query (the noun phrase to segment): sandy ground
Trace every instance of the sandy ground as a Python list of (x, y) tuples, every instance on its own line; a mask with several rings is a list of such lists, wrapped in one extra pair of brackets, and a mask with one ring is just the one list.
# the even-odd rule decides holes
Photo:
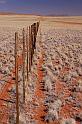
[[(14, 34), (15, 30), (20, 32), (20, 36), (21, 38), (21, 31), (23, 27), (27, 28), (26, 27), (39, 19), (41, 20), (40, 26), (38, 34), (37, 39), (35, 54), (33, 60), (33, 65), (31, 69), (31, 73), (29, 75), (29, 80), (28, 84), (26, 88), (26, 102), (24, 106), (20, 105), (20, 124), (48, 124), (46, 123), (53, 124), (81, 124), (82, 122), (82, 17), (47, 17), (25, 16), (18, 16), (12, 15), (14, 16), (0, 16), (0, 99), (3, 98), (9, 98), (12, 100), (10, 96), (15, 100), (15, 86), (13, 89), (14, 77), (14, 72), (13, 74), (14, 66)], [(7, 108), (9, 108), (13, 105), (8, 104), (4, 102), (0, 101), (1, 113), (4, 109), (7, 113), (8, 112)], [(7, 121), (7, 115), (10, 115), (10, 111), (6, 116), (5, 118), (0, 112), (1, 117), (0, 118), (1, 124), (5, 121)], [(11, 116), (10, 123), (13, 124), (15, 123), (13, 117), (12, 112), (13, 110), (15, 114), (15, 110), (11, 109)], [(18, 82), (22, 83), (22, 79), (20, 77), (22, 76), (19, 76), (20, 81)], [(19, 90), (20, 95), (22, 91), (21, 86)], [(19, 64), (21, 67), (21, 56), (20, 58)], [(7, 90), (11, 91), (9, 96), (7, 92)], [(14, 95), (12, 97), (11, 93), (12, 91)], [(5, 103), (5, 107), (1, 107), (4, 105)], [(20, 99), (20, 104), (22, 101)], [(21, 43), (21, 39), (20, 38), (20, 43)], [(20, 50), (21, 52), (21, 47)]]

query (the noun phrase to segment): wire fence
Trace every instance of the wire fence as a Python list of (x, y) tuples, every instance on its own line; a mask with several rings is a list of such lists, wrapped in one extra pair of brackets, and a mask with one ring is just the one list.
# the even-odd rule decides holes
[[(27, 27), (26, 31), (23, 27), (22, 34), (22, 46), (23, 44), (22, 51), (22, 74), (23, 82), (22, 80), (23, 85), (22, 83), (23, 89), (23, 105), (25, 102), (25, 94), (26, 90), (25, 92), (26, 83), (28, 80), (28, 74), (31, 70), (32, 63), (33, 59), (34, 50), (36, 49), (36, 39), (39, 26), (39, 22), (35, 23), (34, 22), (31, 26)], [(16, 124), (19, 124), (19, 100), (20, 102), (19, 97), (19, 84), (18, 75), (19, 71), (18, 58), (19, 60), (17, 52), (18, 49), (19, 37), (19, 36), (18, 32), (16, 32), (15, 35), (15, 79), (16, 83), (15, 81), (16, 85)]]
[[(4, 89), (2, 93), (0, 95), (0, 124), (19, 124), (20, 107), (21, 103), (24, 105), (25, 103), (26, 95), (25, 97), (26, 87), (29, 77), (29, 72), (31, 72), (31, 67), (33, 63), (33, 58), (34, 52), (36, 48), (36, 40), (39, 27), (40, 23), (41, 22), (38, 22), (34, 23), (30, 26), (25, 29), (26, 28), (23, 28), (21, 37), (19, 32), (15, 32), (15, 69), (13, 71), (13, 80), (12, 78), (4, 85)], [(4, 92), (8, 92), (6, 93), (4, 95)], [(22, 81), (21, 79), (22, 77)]]

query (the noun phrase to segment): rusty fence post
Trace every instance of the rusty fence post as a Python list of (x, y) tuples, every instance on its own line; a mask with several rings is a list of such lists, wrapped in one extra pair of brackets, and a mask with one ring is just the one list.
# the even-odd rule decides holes
[(29, 38), (28, 34), (29, 36), (28, 30), (29, 32), (29, 28), (27, 26), (26, 38), (26, 44), (27, 50), (26, 55), (27, 53), (27, 80), (28, 82), (28, 78), (29, 66)]
[[(39, 29), (40, 22), (37, 22), (38, 28)], [(38, 33), (38, 30), (37, 31)]]
[(37, 22), (37, 33), (38, 31), (40, 22)]
[(32, 37), (33, 39), (32, 34), (32, 24), (31, 26), (31, 33), (30, 38), (31, 38), (30, 42), (31, 48), (30, 47), (31, 55), (31, 66), (32, 64), (32, 39), (33, 41)]
[(31, 64), (32, 66), (32, 62), (34, 50), (34, 23), (31, 27)]
[(39, 24), (39, 22), (36, 22), (36, 27), (35, 25), (36, 29), (36, 35), (37, 35)]
[(36, 23), (37, 27), (37, 33), (38, 31), (38, 22)]
[(35, 23), (35, 35), (37, 35), (37, 23)]
[(31, 27), (29, 25), (29, 73), (31, 70)]
[(23, 101), (25, 104), (25, 32), (24, 27), (22, 32), (23, 38), (23, 51), (22, 55), (23, 61), (23, 74), (22, 72), (23, 78)]
[(35, 43), (35, 24), (34, 22), (33, 29), (33, 53), (34, 55)]
[(37, 27), (36, 29), (36, 23), (34, 23), (34, 49), (36, 49), (36, 41), (37, 29), (36, 31)]
[(16, 90), (16, 124), (19, 124), (19, 99), (18, 86), (18, 58), (17, 54), (18, 40), (18, 34), (19, 33), (15, 32), (15, 76)]

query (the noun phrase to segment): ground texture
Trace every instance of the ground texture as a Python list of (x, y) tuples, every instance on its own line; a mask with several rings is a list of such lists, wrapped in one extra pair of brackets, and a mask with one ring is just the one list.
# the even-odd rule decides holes
[[(82, 17), (60, 18), (53, 18), (43, 17), (45, 18), (40, 18), (41, 21), (37, 38), (36, 48), (33, 60), (33, 64), (31, 70), (29, 74), (29, 80), (26, 84), (26, 99), (24, 107), (22, 104), (22, 99), (21, 101), (22, 96), (21, 94), (20, 97), (20, 124), (74, 124), (81, 124), (82, 122), (82, 24), (81, 19)], [(11, 94), (12, 91), (15, 96), (15, 86), (13, 89), (14, 77), (14, 52), (13, 46), (14, 42), (14, 37), (13, 32), (18, 28), (14, 28), (6, 29), (9, 31), (5, 31), (4, 26), (3, 27), (5, 34), (7, 33), (6, 39), (4, 38), (6, 37), (2, 35), (2, 32), (0, 32), (0, 36), (3, 40), (3, 43), (1, 39), (0, 52), (0, 60), (1, 58), (0, 65), (1, 66), (0, 73), (0, 89), (1, 87), (0, 99), (7, 98), (5, 99), (10, 98)], [(13, 105), (8, 104), (8, 105), (2, 101), (0, 101), (0, 107), (7, 112), (9, 110), (5, 110)], [(9, 115), (5, 113), (3, 117), (1, 113), (0, 119), (1, 118), (1, 124), (3, 124), (4, 123), (2, 122), (7, 120), (7, 115)], [(14, 124), (15, 123), (12, 114), (13, 109), (11, 109), (11, 114), (10, 123)], [(20, 67), (22, 63), (21, 56), (19, 56), (20, 61), (19, 62)], [(20, 85), (19, 93), (22, 94), (22, 90)], [(18, 82), (22, 82), (21, 76), (21, 72), (19, 77), (20, 81)], [(14, 89), (10, 92), (7, 91), (9, 90)], [(15, 99), (13, 95), (12, 97), (14, 99)], [(8, 47), (7, 49), (7, 45), (8, 43)], [(6, 118), (4, 120), (2, 118)], [(7, 68), (8, 70), (5, 69)], [(7, 77), (7, 82), (6, 80)], [(15, 109), (14, 112), (15, 114)]]

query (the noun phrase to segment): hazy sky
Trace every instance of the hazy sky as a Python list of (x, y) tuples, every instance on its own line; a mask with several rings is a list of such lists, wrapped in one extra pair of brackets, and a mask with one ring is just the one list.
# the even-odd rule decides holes
[(59, 15), (57, 14), (62, 15), (60, 14), (64, 15), (62, 14), (69, 15), (82, 15), (82, 0), (0, 0), (0, 11), (16, 12), (21, 13), (36, 14), (41, 14), (45, 15), (54, 14)]

